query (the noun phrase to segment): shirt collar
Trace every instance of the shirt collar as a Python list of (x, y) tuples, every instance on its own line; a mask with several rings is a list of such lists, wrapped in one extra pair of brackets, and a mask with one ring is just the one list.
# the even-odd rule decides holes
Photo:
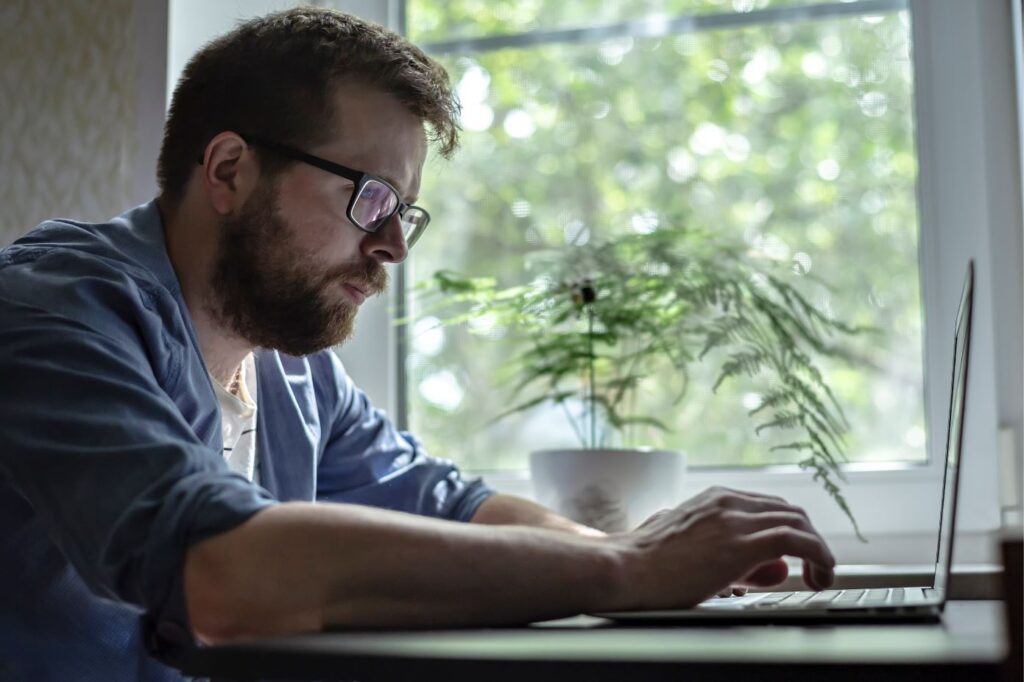
[(177, 296), (181, 295), (179, 280), (167, 253), (165, 226), (155, 199), (123, 213), (112, 221), (115, 225), (119, 223), (128, 228), (118, 235), (121, 249), (134, 260), (152, 273), (162, 285)]

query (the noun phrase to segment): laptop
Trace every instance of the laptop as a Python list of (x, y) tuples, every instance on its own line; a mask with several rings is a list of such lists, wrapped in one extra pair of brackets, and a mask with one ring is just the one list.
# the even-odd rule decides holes
[(691, 609), (678, 610), (618, 612), (592, 614), (624, 623), (663, 624), (696, 621), (706, 624), (710, 621), (734, 622), (769, 621), (898, 621), (934, 621), (939, 619), (944, 608), (951, 571), (961, 456), (971, 330), (974, 278), (974, 262), (970, 259), (956, 319), (950, 403), (947, 428), (946, 465), (944, 474), (934, 580), (931, 587), (896, 587), (869, 589), (751, 593), (740, 597), (712, 598)]

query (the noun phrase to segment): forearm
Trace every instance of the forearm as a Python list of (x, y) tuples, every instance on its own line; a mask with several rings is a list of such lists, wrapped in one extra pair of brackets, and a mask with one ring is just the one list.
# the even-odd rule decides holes
[(214, 641), (241, 636), (317, 630), (327, 626), (374, 627), (431, 627), (520, 623), (624, 605), (616, 601), (625, 584), (623, 577), (625, 562), (621, 549), (603, 540), (541, 528), (495, 527), (458, 523), (351, 505), (288, 503), (265, 509), (237, 528), (194, 545), (187, 553), (185, 572), (186, 597), (194, 628), (202, 640)]
[(573, 532), (583, 536), (596, 537), (606, 537), (602, 531), (578, 523), (559, 515), (547, 508), (522, 498), (503, 494), (496, 494), (481, 503), (471, 521), (475, 523), (494, 525), (517, 525)]

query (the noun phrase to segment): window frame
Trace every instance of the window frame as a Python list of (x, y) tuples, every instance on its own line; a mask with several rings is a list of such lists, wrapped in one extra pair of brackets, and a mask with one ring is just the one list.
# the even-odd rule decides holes
[[(794, 467), (764, 467), (748, 469), (701, 468), (688, 471), (681, 487), (685, 497), (713, 484), (777, 493), (811, 510), (813, 519), (845, 562), (897, 561), (926, 563), (933, 560), (948, 404), (953, 318), (968, 257), (975, 257), (978, 267), (966, 437), (967, 449), (993, 455), (968, 457), (963, 471), (958, 557), (970, 561), (992, 561), (996, 555), (988, 534), (999, 526), (997, 434), (1001, 423), (1012, 429), (1019, 462), (1020, 416), (1005, 410), (1015, 397), (1019, 406), (1020, 376), (1001, 377), (995, 369), (1022, 355), (1021, 340), (1005, 333), (997, 337), (994, 310), (1024, 309), (1019, 287), (1021, 252), (1001, 245), (1020, 243), (1022, 195), (1017, 144), (1009, 144), (993, 130), (1018, 129), (1009, 2), (964, 3), (953, 0), (908, 0), (913, 38), (915, 125), (918, 156), (919, 263), (924, 317), (925, 398), (928, 463), (846, 465), (848, 485), (843, 489), (864, 531), (873, 541), (867, 545), (857, 542), (845, 518), (806, 473)], [(404, 339), (391, 320), (404, 314), (405, 270), (399, 266), (394, 287), (387, 299), (363, 306), (358, 337), (338, 351), (358, 384), (403, 427), (407, 423)], [(404, 0), (365, 0), (350, 10), (404, 32)], [(528, 472), (480, 472), (488, 482), (502, 492), (533, 497)], [(850, 7), (874, 8), (874, 0), (859, 0)], [(993, 265), (1010, 258), (1010, 267), (993, 270)]]

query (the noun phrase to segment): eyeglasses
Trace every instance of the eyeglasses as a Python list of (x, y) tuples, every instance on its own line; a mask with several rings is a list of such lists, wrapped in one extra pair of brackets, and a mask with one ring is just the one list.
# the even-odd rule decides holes
[(329, 161), (297, 149), (252, 135), (241, 135), (247, 142), (263, 147), (282, 156), (306, 163), (325, 171), (353, 181), (355, 186), (347, 207), (347, 217), (358, 228), (369, 233), (376, 233), (397, 213), (400, 218), (403, 234), (407, 248), (411, 248), (422, 234), (430, 220), (429, 213), (423, 208), (401, 202), (399, 193), (394, 186), (382, 178)]

